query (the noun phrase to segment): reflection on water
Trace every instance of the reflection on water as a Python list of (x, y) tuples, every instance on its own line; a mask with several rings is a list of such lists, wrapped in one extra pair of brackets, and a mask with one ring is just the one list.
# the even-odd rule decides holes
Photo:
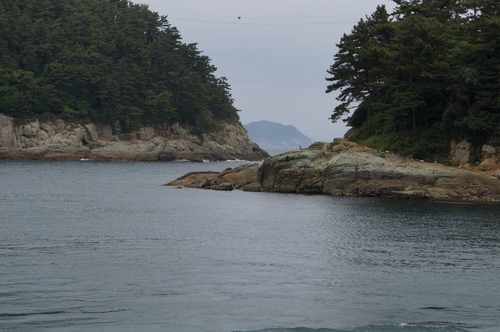
[(0, 161), (0, 258), (0, 329), (12, 331), (136, 331), (241, 331), (303, 327), (363, 331), (498, 331), (500, 306), (498, 282), (500, 244), (499, 205), (456, 205), (437, 202), (276, 194), (268, 193), (220, 192), (160, 186), (187, 172), (195, 170), (222, 170), (242, 163), (14, 162)]

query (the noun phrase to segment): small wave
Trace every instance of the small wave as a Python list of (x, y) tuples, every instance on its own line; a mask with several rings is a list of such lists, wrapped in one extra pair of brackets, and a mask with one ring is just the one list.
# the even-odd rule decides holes
[(435, 307), (429, 306), (431, 307), (423, 307), (420, 309), (425, 310), (451, 310), (450, 308), (446, 307)]
[(41, 315), (46, 315), (61, 314), (65, 314), (69, 312), (65, 311), (42, 311), (44, 312), (40, 312), (20, 313), (0, 313), (0, 317), (20, 317), (24, 316)]
[(125, 309), (115, 309), (115, 310), (97, 311), (82, 311), (82, 313), (87, 314), (98, 314), (115, 313), (125, 311), (127, 310)]

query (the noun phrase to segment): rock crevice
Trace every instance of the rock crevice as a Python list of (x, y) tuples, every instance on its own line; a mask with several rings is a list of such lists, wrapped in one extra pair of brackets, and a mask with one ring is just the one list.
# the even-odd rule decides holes
[(15, 126), (13, 118), (0, 114), (0, 159), (14, 159), (29, 160), (33, 159), (56, 160), (86, 159), (101, 160), (129, 160), (144, 161), (165, 160), (215, 161), (224, 160), (262, 160), (269, 155), (256, 144), (251, 141), (245, 129), (238, 123), (226, 123), (217, 131), (197, 136), (190, 134), (191, 128), (181, 126), (177, 123), (173, 124), (159, 124), (149, 127), (143, 127), (134, 132), (126, 133), (116, 132), (122, 129), (112, 125), (98, 125), (91, 123), (84, 125), (66, 122), (60, 119), (49, 121), (42, 121), (38, 120), (22, 125)]
[[(483, 202), (500, 202), (500, 180), (494, 176), (475, 170), (418, 161), (388, 153), (384, 153), (343, 140), (337, 140), (337, 145), (326, 149), (316, 147), (292, 151), (265, 159), (261, 167), (251, 166), (254, 180), (250, 179), (249, 173), (246, 174), (246, 181), (244, 185), (235, 186), (234, 181), (238, 180), (239, 169), (225, 171), (221, 174), (211, 174), (213, 178), (221, 177), (225, 179), (225, 190), (240, 189), (244, 190), (289, 193), (320, 194), (342, 196), (358, 196), (450, 200), (459, 200)], [(192, 183), (198, 183), (197, 176), (207, 176), (191, 173), (188, 181), (172, 181), (170, 185), (197, 187)], [(218, 184), (212, 181), (200, 188), (219, 189)], [(233, 181), (226, 176), (232, 173)]]

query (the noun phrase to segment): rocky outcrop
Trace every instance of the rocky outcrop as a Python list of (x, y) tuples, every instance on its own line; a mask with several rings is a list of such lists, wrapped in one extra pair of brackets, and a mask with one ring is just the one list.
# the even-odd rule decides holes
[(189, 173), (166, 185), (171, 186), (208, 189), (221, 190), (228, 190), (239, 189), (249, 191), (260, 191), (260, 184), (256, 182), (259, 165), (257, 164), (246, 164), (233, 169), (229, 168), (221, 172), (193, 172)]
[(493, 143), (483, 145), (482, 150), (482, 161), (477, 168), (484, 171), (493, 171), (498, 173), (500, 169), (500, 148), (498, 143)]
[(472, 170), (455, 167), (449, 167), (435, 163), (427, 163), (402, 157), (389, 153), (383, 153), (345, 141), (338, 141), (336, 145), (329, 151), (326, 144), (323, 150), (313, 150), (297, 151), (266, 159), (259, 171), (258, 177), (263, 190), (279, 192), (298, 192), (348, 196), (371, 196), (470, 200), (475, 201), (500, 201), (500, 180), (488, 175)]
[[(366, 196), (423, 199), (458, 200), (485, 202), (500, 202), (500, 180), (493, 176), (474, 170), (414, 160), (389, 153), (381, 152), (343, 140), (338, 140), (331, 144), (324, 143), (314, 144), (310, 148), (292, 151), (266, 159), (255, 174), (255, 181), (247, 179), (249, 185), (248, 190), (255, 190), (271, 192), (290, 193), (321, 194), (343, 196)], [(190, 174), (185, 183), (173, 182), (172, 185), (191, 186), (195, 182), (196, 174)], [(218, 189), (218, 183), (211, 184), (210, 180), (204, 182), (203, 188)], [(222, 177), (231, 182), (228, 178), (221, 174), (210, 174), (213, 180)], [(228, 189), (230, 184), (224, 184)]]
[(135, 132), (128, 133), (118, 132), (120, 124), (100, 125), (90, 123), (85, 125), (69, 123), (59, 119), (48, 121), (34, 121), (27, 124), (16, 126), (12, 118), (0, 114), (0, 159), (18, 159), (69, 160), (82, 158), (96, 160), (132, 160), (136, 161), (175, 160), (206, 161), (233, 160), (237, 159), (246, 160), (261, 160), (269, 155), (251, 141), (245, 129), (238, 123), (226, 124), (216, 131), (208, 134), (204, 134), (200, 137), (190, 134), (190, 128), (183, 127), (178, 124), (159, 124), (154, 126), (141, 128)]
[(457, 143), (453, 140), (451, 142), (450, 153), (449, 158), (451, 162), (456, 163), (462, 165), (467, 164), (469, 161), (471, 153), (471, 146), (473, 145), (465, 140), (463, 140)]
[[(482, 171), (496, 171), (500, 169), (500, 137), (492, 137), (487, 144), (483, 144), (481, 151), (481, 158), (479, 164), (475, 168)], [(470, 162), (471, 156), (472, 144), (464, 140), (457, 143), (453, 140), (451, 143), (449, 159), (452, 163), (470, 167), (469, 160)]]

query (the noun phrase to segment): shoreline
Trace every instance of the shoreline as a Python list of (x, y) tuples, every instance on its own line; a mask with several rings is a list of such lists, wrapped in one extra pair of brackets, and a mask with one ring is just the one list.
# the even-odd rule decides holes
[(344, 140), (337, 140), (338, 144), (328, 151), (329, 143), (315, 144), (311, 148), (291, 151), (265, 159), (262, 164), (245, 165), (218, 173), (189, 173), (166, 185), (219, 190), (231, 190), (238, 189), (247, 191), (306, 194), (359, 197), (386, 197), (402, 199), (430, 199), (438, 201), (475, 202), (483, 202), (500, 203), (500, 181), (497, 177), (475, 170), (413, 160), (393, 154), (387, 154)]
[(239, 122), (231, 123), (225, 123), (216, 131), (197, 136), (190, 133), (192, 128), (182, 126), (177, 123), (173, 124), (158, 124), (147, 127), (143, 127), (132, 133), (123, 133), (115, 132), (111, 125), (99, 125), (92, 123), (84, 125), (66, 122), (60, 119), (44, 122), (37, 120), (24, 125), (15, 126), (13, 118), (0, 114), (0, 159), (19, 160), (78, 160), (82, 159), (103, 160), (158, 161), (187, 160), (197, 162), (209, 161), (240, 160), (260, 161), (270, 155), (250, 139), (246, 131)]

